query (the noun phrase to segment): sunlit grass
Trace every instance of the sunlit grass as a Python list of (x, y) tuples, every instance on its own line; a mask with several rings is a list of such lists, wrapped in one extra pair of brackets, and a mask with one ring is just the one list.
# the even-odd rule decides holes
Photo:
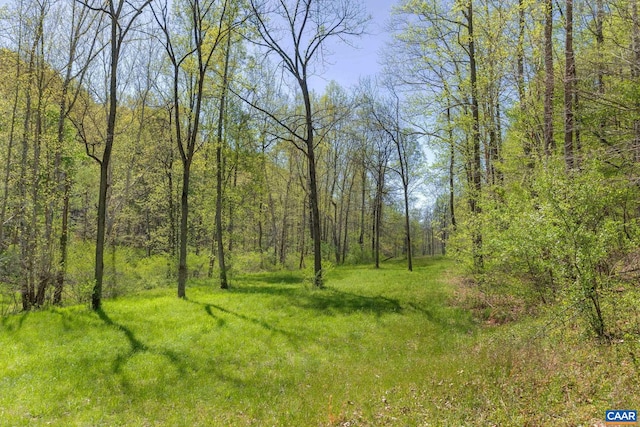
[[(106, 425), (228, 426), (449, 425), (527, 425), (527, 420), (547, 420), (541, 402), (556, 414), (565, 383), (548, 380), (544, 371), (531, 382), (524, 377), (540, 371), (521, 358), (550, 363), (542, 351), (535, 351), (518, 338), (513, 345), (509, 335), (525, 336), (512, 325), (488, 330), (474, 322), (468, 312), (452, 306), (452, 285), (445, 280), (453, 264), (445, 260), (422, 259), (413, 273), (407, 272), (402, 263), (386, 264), (378, 271), (365, 267), (336, 268), (330, 273), (326, 290), (315, 290), (307, 286), (302, 273), (253, 274), (235, 277), (231, 291), (222, 291), (211, 287), (189, 287), (187, 301), (174, 298), (174, 289), (149, 291), (138, 295), (105, 302), (103, 311), (95, 313), (84, 307), (54, 309), (2, 318), (0, 333), (0, 425)], [(590, 421), (604, 407), (617, 402), (603, 402), (618, 386), (614, 384), (608, 390), (594, 390), (586, 412), (579, 412), (585, 405), (576, 404), (556, 425)], [(579, 384), (581, 396), (588, 394), (587, 385)], [(545, 396), (539, 392), (552, 384)], [(567, 355), (560, 352), (557, 362)]]

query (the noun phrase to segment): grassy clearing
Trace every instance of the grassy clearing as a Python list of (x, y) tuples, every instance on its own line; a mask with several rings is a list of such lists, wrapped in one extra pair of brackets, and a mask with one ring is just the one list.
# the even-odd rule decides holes
[(414, 273), (405, 272), (402, 264), (391, 264), (378, 271), (362, 267), (337, 268), (330, 273), (328, 290), (310, 290), (300, 274), (287, 272), (238, 276), (229, 292), (207, 287), (190, 287), (187, 301), (174, 298), (174, 289), (147, 291), (136, 296), (107, 301), (102, 312), (95, 313), (81, 306), (10, 316), (0, 320), (0, 425), (113, 426), (169, 425), (174, 426), (306, 426), (551, 425), (558, 426), (593, 425), (612, 407), (640, 409), (637, 366), (631, 356), (636, 348), (629, 344), (601, 347), (553, 334), (540, 336), (541, 320), (527, 320), (491, 328), (474, 321), (469, 311), (453, 305), (454, 286), (446, 274), (454, 265), (447, 260), (423, 260)]

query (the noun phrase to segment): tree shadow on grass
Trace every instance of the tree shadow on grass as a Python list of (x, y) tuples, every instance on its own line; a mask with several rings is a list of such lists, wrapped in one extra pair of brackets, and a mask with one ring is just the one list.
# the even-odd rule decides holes
[[(143, 342), (134, 334), (132, 330), (110, 318), (104, 310), (100, 309), (97, 313), (100, 319), (107, 325), (123, 333), (127, 340), (130, 346), (129, 351), (124, 354), (119, 354), (114, 361), (113, 368), (113, 373), (120, 375), (120, 383), (125, 390), (133, 396), (137, 396), (138, 390), (129, 380), (124, 371), (125, 365), (136, 356), (143, 353), (158, 356), (167, 360), (175, 369), (180, 377), (189, 376), (188, 374), (194, 370), (201, 370), (209, 375), (213, 375), (222, 383), (229, 384), (240, 389), (246, 388), (247, 383), (243, 379), (234, 376), (224, 371), (221, 367), (214, 364), (208, 364), (206, 368), (200, 368), (194, 367), (197, 363), (191, 363), (185, 356), (178, 352), (170, 350), (147, 345)], [(167, 386), (166, 382), (156, 385), (161, 388)], [(204, 308), (208, 313), (211, 309)]]
[(407, 305), (413, 310), (423, 315), (432, 323), (437, 325), (446, 330), (457, 333), (468, 333), (473, 330), (473, 321), (467, 315), (463, 316), (460, 313), (454, 314), (445, 310), (432, 310), (424, 307), (414, 302), (409, 302)]
[(283, 285), (294, 285), (303, 283), (305, 279), (297, 274), (283, 272), (278, 273), (257, 273), (241, 275), (237, 276), (233, 281), (240, 283), (261, 283)]
[(303, 309), (313, 310), (326, 315), (339, 314), (346, 315), (360, 312), (364, 313), (373, 314), (378, 317), (386, 314), (401, 313), (403, 309), (399, 301), (395, 299), (388, 298), (380, 295), (374, 296), (361, 295), (332, 288), (326, 288), (322, 290), (314, 290), (309, 292), (304, 295), (295, 303)]
[(179, 354), (173, 351), (165, 349), (158, 349), (150, 347), (136, 337), (132, 330), (123, 325), (113, 321), (102, 308), (96, 311), (99, 318), (107, 325), (123, 333), (129, 344), (130, 348), (128, 352), (124, 354), (119, 354), (114, 361), (113, 370), (114, 373), (120, 373), (126, 362), (139, 353), (146, 352), (166, 358), (177, 370), (181, 374), (186, 373), (186, 368)]
[(14, 315), (3, 317), (1, 322), (3, 328), (10, 332), (16, 332), (21, 329), (25, 321), (28, 317), (30, 313), (29, 311)]
[(214, 310), (229, 315), (258, 326), (271, 332), (280, 334), (287, 338), (290, 342), (300, 342), (301, 337), (294, 333), (281, 328), (279, 328), (268, 323), (263, 320), (248, 316), (244, 314), (230, 310), (216, 304), (200, 302), (192, 299), (185, 299), (190, 303), (202, 306), (207, 314), (211, 317), (215, 319), (220, 327), (224, 326), (227, 322), (225, 320), (214, 313)]
[(378, 316), (390, 313), (400, 313), (403, 309), (398, 300), (379, 295), (375, 296), (361, 295), (328, 287), (321, 289), (309, 289), (298, 286), (288, 286), (268, 284), (264, 285), (252, 281), (252, 284), (234, 286), (229, 292), (240, 294), (260, 294), (286, 297), (289, 304), (302, 309), (315, 311), (322, 315), (341, 314), (350, 314), (358, 312), (372, 313)]

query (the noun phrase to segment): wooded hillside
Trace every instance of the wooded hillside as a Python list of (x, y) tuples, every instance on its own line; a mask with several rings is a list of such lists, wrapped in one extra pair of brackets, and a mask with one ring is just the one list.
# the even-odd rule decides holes
[(306, 269), (314, 286), (324, 287), (324, 270), (343, 263), (370, 263), (377, 267), (388, 258), (405, 258), (411, 271), (413, 255), (449, 254), (460, 260), (483, 292), (517, 293), (533, 305), (559, 303), (569, 316), (580, 316), (590, 332), (601, 338), (616, 339), (640, 333), (636, 310), (638, 300), (640, 188), (640, 21), (637, 0), (552, 1), (399, 1), (388, 21), (394, 39), (380, 56), (387, 65), (383, 76), (346, 89), (333, 81), (321, 92), (310, 86), (309, 76), (322, 73), (322, 62), (329, 58), (328, 41), (366, 42), (366, 5), (346, 0), (288, 1), (177, 0), (96, 1), (13, 0), (1, 9), (0, 70), (0, 313), (88, 300), (98, 310), (103, 298), (157, 285), (177, 284), (178, 297), (187, 296), (186, 280), (213, 276), (220, 287), (233, 286), (233, 273), (283, 268)]

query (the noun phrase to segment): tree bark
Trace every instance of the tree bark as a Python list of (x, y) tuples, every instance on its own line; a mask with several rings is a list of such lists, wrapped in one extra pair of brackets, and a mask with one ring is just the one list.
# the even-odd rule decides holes
[[(640, 19), (637, 0), (633, 0), (632, 3), (632, 54), (631, 75), (637, 85), (637, 81), (640, 76)], [(640, 163), (640, 120), (635, 119), (633, 123), (633, 144), (632, 149), (635, 161)], [(640, 110), (640, 102), (636, 102), (635, 108), (637, 114)]]
[(550, 157), (555, 149), (553, 122), (554, 75), (553, 60), (553, 5), (552, 0), (545, 0), (544, 6), (545, 10), (544, 43), (545, 82), (544, 111), (544, 149), (546, 157)]
[(307, 160), (309, 192), (309, 201), (311, 213), (311, 233), (313, 242), (314, 256), (314, 275), (313, 279), (314, 287), (323, 288), (322, 262), (321, 241), (321, 234), (318, 193), (317, 186), (317, 178), (315, 148), (313, 125), (313, 113), (311, 104), (310, 93), (307, 85), (306, 68), (303, 71), (303, 77), (297, 79), (303, 96), (305, 111), (306, 136), (305, 145), (306, 149), (305, 154)]
[(188, 272), (187, 265), (188, 214), (189, 213), (188, 192), (189, 194), (191, 160), (187, 159), (183, 159), (183, 175), (180, 207), (181, 211), (179, 230), (179, 252), (178, 275), (178, 298), (186, 298), (186, 284)]
[(215, 220), (218, 262), (219, 266), (220, 289), (228, 289), (227, 272), (225, 260), (223, 236), (222, 215), (222, 200), (223, 196), (222, 179), (222, 173), (223, 163), (222, 158), (224, 118), (226, 104), (226, 100), (231, 43), (231, 34), (228, 34), (225, 56), (223, 78), (220, 97), (219, 110), (217, 133), (216, 158), (216, 211)]
[(454, 182), (455, 160), (455, 146), (453, 136), (453, 131), (450, 112), (450, 106), (447, 110), (447, 119), (449, 138), (450, 149), (449, 174), (449, 204), (451, 226), (455, 232), (457, 226), (455, 212), (455, 191)]
[(478, 100), (477, 65), (476, 60), (475, 45), (473, 1), (469, 0), (467, 7), (466, 14), (469, 39), (468, 49), (470, 73), (471, 99), (472, 127), (472, 156), (471, 171), (472, 185), (470, 189), (469, 203), (471, 212), (474, 218), (472, 226), (472, 238), (474, 266), (477, 270), (482, 270), (484, 262), (482, 252), (482, 247), (483, 243), (481, 229), (480, 225), (477, 220), (481, 212), (480, 202), (482, 187), (480, 151), (480, 121)]
[(565, 66), (564, 89), (564, 153), (566, 168), (569, 172), (575, 168), (574, 136), (575, 125), (574, 112), (574, 103), (576, 95), (575, 90), (575, 81), (576, 75), (574, 51), (573, 50), (573, 0), (566, 0), (566, 8), (565, 15), (566, 25), (565, 29), (566, 33), (565, 40)]
[(104, 151), (100, 163), (100, 179), (97, 218), (97, 232), (96, 239), (94, 287), (92, 294), (92, 308), (100, 311), (103, 286), (104, 264), (104, 253), (106, 222), (107, 199), (109, 171), (109, 167), (114, 140), (117, 110), (117, 77), (120, 48), (122, 40), (118, 32), (120, 26), (118, 20), (120, 9), (116, 10), (112, 0), (109, 3), (109, 12), (111, 31), (110, 48), (111, 58), (109, 72), (109, 107), (107, 119), (107, 128)]

